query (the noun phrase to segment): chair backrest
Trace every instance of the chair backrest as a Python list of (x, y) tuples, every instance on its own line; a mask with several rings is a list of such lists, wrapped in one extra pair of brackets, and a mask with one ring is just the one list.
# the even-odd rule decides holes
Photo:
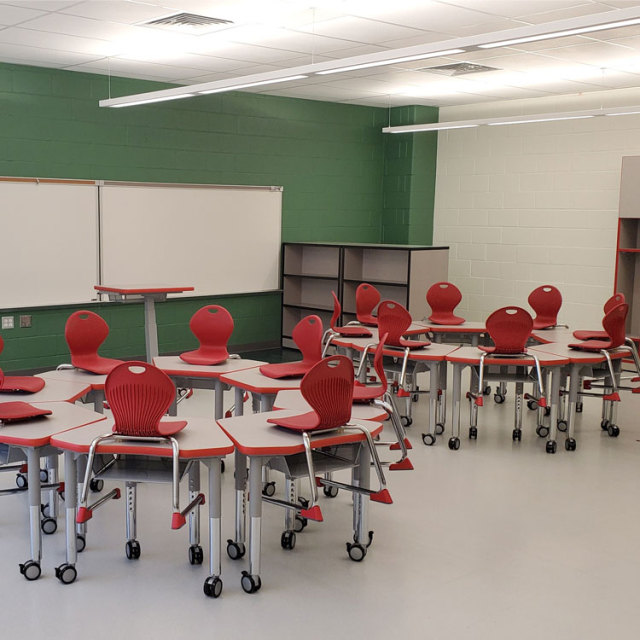
[(384, 333), (380, 339), (375, 352), (373, 362), (374, 369), (380, 381), (382, 389), (381, 391), (381, 395), (386, 392), (388, 384), (383, 365), (383, 350), (388, 338), (388, 334)]
[(337, 325), (341, 312), (341, 306), (337, 297), (334, 291), (331, 292), (334, 301), (334, 305), (333, 314), (330, 321), (330, 326), (333, 330)]
[(495, 346), (494, 354), (515, 354), (524, 353), (526, 349), (526, 343), (533, 327), (533, 320), (530, 314), (524, 309), (515, 306), (501, 308), (493, 312), (486, 320), (486, 328)]
[(98, 349), (108, 336), (109, 328), (106, 322), (102, 317), (95, 313), (87, 310), (80, 310), (71, 314), (67, 320), (65, 327), (65, 338), (71, 354), (72, 362), (75, 366), (74, 358), (80, 360), (87, 358), (92, 358), (97, 355)]
[(459, 304), (462, 299), (462, 295), (459, 289), (452, 283), (443, 281), (434, 284), (427, 290), (426, 297), (427, 302), (431, 308), (432, 313), (429, 319), (435, 322), (441, 321), (445, 323), (449, 320), (457, 318), (453, 313), (455, 307)]
[(379, 334), (387, 335), (386, 343), (390, 346), (401, 346), (400, 340), (412, 322), (411, 314), (399, 303), (389, 300), (384, 300), (379, 304), (378, 311), (378, 328)]
[(320, 360), (314, 367), (307, 372), (301, 382), (301, 392), (303, 396), (318, 416), (319, 422), (316, 429), (333, 428), (345, 425), (351, 417), (354, 381), (354, 372), (351, 360), (344, 356), (337, 355)]
[(381, 296), (378, 290), (373, 286), (367, 283), (361, 283), (356, 290), (356, 316), (359, 322), (366, 324), (376, 324), (376, 320), (372, 315), (372, 313), (378, 303), (380, 302)]
[(119, 365), (107, 376), (105, 384), (105, 395), (111, 409), (115, 422), (113, 432), (126, 435), (151, 436), (160, 435), (159, 428), (160, 420), (167, 411), (175, 396), (175, 386), (169, 377), (162, 371), (147, 362), (129, 361)]
[(557, 316), (562, 304), (562, 297), (560, 291), (555, 287), (551, 285), (542, 285), (531, 292), (528, 298), (528, 303), (534, 311), (536, 315), (534, 322), (534, 328), (543, 328), (557, 325)]
[(322, 359), (322, 344), (323, 328), (321, 319), (316, 315), (309, 315), (301, 319), (294, 328), (291, 337), (301, 352), (303, 362), (316, 362)]
[(625, 323), (629, 308), (629, 304), (623, 303), (612, 308), (604, 317), (602, 323), (604, 329), (612, 341), (608, 348), (615, 348), (625, 343), (626, 336)]
[(234, 321), (227, 309), (218, 305), (207, 305), (195, 312), (190, 321), (189, 325), (192, 332), (200, 343), (197, 353), (203, 357), (208, 355), (217, 360), (228, 358), (227, 344), (234, 329)]
[(620, 293), (616, 293), (606, 301), (604, 305), (604, 312), (605, 316), (611, 309), (618, 305), (626, 302), (624, 294)]

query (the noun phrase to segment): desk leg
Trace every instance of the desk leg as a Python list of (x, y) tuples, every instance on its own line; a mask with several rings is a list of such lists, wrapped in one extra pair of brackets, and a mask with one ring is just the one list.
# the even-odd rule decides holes
[(234, 416), (242, 416), (244, 407), (244, 390), (238, 387), (235, 387), (234, 397), (235, 399)]
[(45, 458), (46, 462), (45, 465), (47, 472), (47, 484), (54, 486), (47, 491), (48, 498), (47, 510), (46, 517), (51, 519), (56, 520), (58, 515), (58, 494), (56, 486), (58, 482), (58, 454), (50, 455)]
[(251, 456), (250, 460), (249, 479), (249, 513), (250, 519), (249, 542), (249, 572), (242, 571), (241, 586), (246, 593), (255, 593), (261, 588), (260, 570), (262, 495), (262, 473), (263, 459), (259, 456)]
[(461, 402), (461, 378), (464, 365), (461, 363), (453, 362), (453, 377), (452, 400), (452, 435), (449, 444), (449, 449), (455, 449), (460, 443), (460, 424)]
[(446, 402), (447, 380), (447, 368), (446, 361), (439, 363), (440, 377), (438, 389), (439, 389), (439, 411), (436, 426), (437, 434), (444, 433), (446, 422)]
[(35, 448), (28, 448), (25, 452), (27, 457), (28, 471), (27, 470), (28, 492), (29, 518), (30, 524), (30, 548), (31, 558), (24, 563), (19, 565), (20, 571), (27, 580), (35, 580), (39, 578), (41, 574), (41, 559), (42, 537), (40, 525), (40, 506), (41, 492), (39, 454), (39, 450)]
[(227, 539), (227, 553), (230, 558), (234, 560), (242, 558), (245, 554), (245, 546), (246, 536), (245, 532), (246, 518), (246, 501), (247, 471), (247, 459), (245, 455), (241, 453), (236, 449), (234, 456), (235, 462), (235, 491), (236, 495), (235, 514), (235, 540)]
[(568, 415), (567, 438), (575, 440), (574, 434), (576, 417), (576, 408), (580, 383), (580, 364), (573, 364), (571, 368), (570, 384), (569, 389), (569, 404)]
[[(353, 543), (348, 542), (346, 546), (349, 557), (355, 561), (363, 560), (373, 539), (373, 531), (368, 531), (368, 518), (369, 496), (355, 491), (353, 495)], [(368, 488), (370, 484), (371, 455), (367, 446), (361, 442), (359, 456), (359, 463), (352, 471), (352, 482), (356, 487)]]
[[(200, 505), (198, 504), (189, 514), (189, 542), (190, 544), (189, 557), (190, 564), (201, 564), (203, 560), (202, 549), (200, 545)], [(200, 465), (198, 461), (194, 461), (191, 465), (188, 472), (189, 500), (190, 503), (196, 499), (200, 492)]]
[(429, 363), (430, 375), (429, 411), (429, 432), (435, 439), (436, 431), (437, 414), (439, 407), (439, 399), (438, 392), (440, 380), (439, 367), (439, 363), (435, 361)]
[(549, 434), (546, 446), (547, 453), (555, 453), (556, 449), (557, 427), (560, 399), (560, 383), (562, 375), (561, 371), (559, 367), (555, 367), (552, 371), (551, 376), (551, 388), (549, 396), (550, 400), (550, 419)]
[(153, 358), (158, 356), (159, 352), (158, 347), (157, 326), (156, 322), (155, 303), (153, 297), (149, 296), (144, 296), (145, 328), (145, 337), (147, 362), (152, 363)]
[(84, 549), (84, 539), (76, 535), (76, 521), (78, 488), (77, 479), (77, 462), (76, 455), (70, 451), (64, 451), (65, 486), (65, 526), (66, 562), (55, 568), (55, 576), (64, 584), (69, 584), (76, 580), (77, 574), (75, 567), (78, 550)]
[(221, 578), (221, 476), (221, 458), (215, 458), (206, 462), (208, 469), (208, 491), (209, 513), (209, 540), (210, 574), (205, 580), (203, 588), (205, 595), (216, 598), (221, 594), (223, 586)]
[(224, 411), (223, 406), (223, 393), (224, 387), (222, 383), (219, 378), (216, 378), (214, 382), (214, 418), (218, 420), (223, 418)]

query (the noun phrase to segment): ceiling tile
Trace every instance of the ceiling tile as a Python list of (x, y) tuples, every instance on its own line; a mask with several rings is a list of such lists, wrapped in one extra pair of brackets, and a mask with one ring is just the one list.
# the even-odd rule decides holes
[(0, 3), (0, 24), (8, 26), (16, 25), (33, 19), (47, 14), (44, 11), (36, 10), (21, 6), (9, 5), (5, 3)]

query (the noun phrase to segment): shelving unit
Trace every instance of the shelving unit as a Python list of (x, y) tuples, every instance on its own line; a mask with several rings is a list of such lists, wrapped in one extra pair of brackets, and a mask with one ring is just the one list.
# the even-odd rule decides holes
[(331, 291), (335, 291), (342, 306), (343, 315), (339, 322), (345, 323), (355, 319), (355, 290), (360, 283), (367, 282), (379, 290), (383, 299), (392, 299), (407, 307), (415, 318), (422, 318), (427, 310), (426, 291), (432, 283), (448, 279), (448, 247), (436, 247), (421, 245), (404, 245), (317, 243), (283, 243), (282, 275), (283, 303), (282, 330), (282, 345), (292, 347), (291, 333), (295, 325), (306, 315), (315, 314), (322, 319), (324, 328), (328, 328), (333, 309)]
[(636, 285), (640, 285), (640, 156), (623, 157), (622, 162), (616, 263), (615, 280), (615, 291), (623, 293), (629, 306), (629, 312), (626, 329), (628, 335), (640, 336), (640, 295), (634, 296)]

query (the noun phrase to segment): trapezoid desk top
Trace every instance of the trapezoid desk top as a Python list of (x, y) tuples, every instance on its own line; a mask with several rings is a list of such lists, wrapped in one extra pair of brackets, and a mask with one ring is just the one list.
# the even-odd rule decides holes
[[(267, 422), (268, 418), (276, 416), (283, 417), (299, 415), (300, 411), (288, 410), (279, 410), (234, 417), (218, 420), (218, 424), (234, 443), (239, 452), (248, 456), (285, 456), (304, 452), (302, 433), (297, 433)], [(341, 427), (326, 433), (320, 433), (311, 437), (311, 447), (316, 448), (347, 444), (364, 440), (365, 436), (358, 430)], [(382, 424), (373, 421), (352, 419), (350, 422), (365, 428), (374, 436), (381, 432)]]
[[(221, 457), (233, 452), (234, 448), (232, 443), (227, 437), (216, 425), (214, 419), (202, 418), (185, 418), (187, 425), (180, 431), (174, 435), (179, 445), (179, 455), (181, 459), (216, 457)], [(110, 433), (113, 426), (113, 420), (109, 419), (102, 423), (92, 424), (82, 428), (74, 429), (58, 434), (51, 439), (51, 444), (61, 449), (73, 451), (77, 453), (88, 453), (91, 443), (96, 437)], [(96, 452), (107, 454), (123, 454), (142, 455), (162, 457), (172, 457), (172, 448), (170, 444), (161, 442), (157, 443), (125, 440), (127, 441), (107, 441), (98, 445)], [(176, 422), (175, 418), (163, 418), (162, 422)]]
[(81, 398), (92, 390), (91, 384), (87, 382), (77, 381), (58, 378), (57, 377), (47, 378), (42, 375), (34, 376), (39, 377), (45, 380), (45, 386), (40, 390), (34, 393), (28, 393), (0, 391), (0, 402), (21, 401), (30, 403), (41, 402), (70, 402), (72, 403)]
[(170, 376), (179, 376), (199, 378), (219, 378), (222, 374), (230, 373), (246, 369), (255, 368), (267, 363), (266, 362), (239, 358), (229, 358), (225, 362), (214, 365), (202, 365), (190, 364), (184, 361), (178, 356), (158, 356), (153, 359), (153, 364)]
[[(411, 349), (408, 354), (408, 359), (415, 361), (437, 361), (441, 362), (446, 360), (448, 355), (456, 351), (460, 347), (454, 345), (433, 342), (429, 345), (418, 349)], [(383, 356), (398, 357), (402, 358), (406, 349), (402, 347), (388, 347), (386, 344), (383, 349)]]
[(266, 376), (259, 371), (259, 367), (255, 367), (250, 369), (245, 369), (220, 376), (220, 380), (226, 384), (259, 394), (275, 394), (283, 389), (299, 389), (301, 383), (302, 377), (294, 378), (283, 378), (277, 379)]
[(59, 369), (43, 372), (37, 375), (45, 379), (47, 385), (54, 380), (75, 382), (81, 384), (89, 385), (91, 390), (103, 390), (105, 385), (106, 378), (106, 374), (96, 374), (80, 369), (70, 368), (68, 369)]
[(51, 410), (53, 414), (21, 421), (2, 423), (0, 427), (0, 443), (17, 446), (36, 447), (41, 447), (49, 444), (52, 436), (59, 433), (95, 423), (99, 431), (105, 429), (105, 416), (80, 406), (64, 402), (45, 402), (43, 403), (33, 403), (37, 408)]
[(437, 333), (466, 333), (471, 334), (486, 333), (486, 327), (484, 322), (470, 321), (466, 321), (463, 323), (455, 325), (441, 324), (433, 323), (426, 319), (423, 322), (430, 332)]
[[(593, 363), (599, 363), (605, 361), (605, 356), (598, 351), (591, 351), (569, 348), (568, 342), (557, 342), (538, 345), (529, 349), (535, 351), (537, 355), (550, 353), (567, 358), (572, 363), (582, 363), (586, 364)], [(631, 355), (630, 349), (624, 347), (619, 348), (608, 351), (610, 357), (614, 360), (627, 357)], [(572, 339), (571, 343), (575, 342)]]
[(542, 344), (555, 343), (565, 343), (580, 342), (573, 335), (573, 330), (566, 327), (555, 327), (547, 329), (533, 329), (530, 337)]
[[(462, 346), (445, 357), (448, 362), (475, 365), (479, 364), (483, 354), (485, 354), (484, 365), (510, 366), (531, 366), (535, 365), (534, 357), (525, 355), (511, 356), (504, 355), (496, 357), (484, 352), (476, 347), (466, 346)], [(535, 354), (541, 366), (561, 366), (569, 363), (569, 358), (561, 354), (560, 355), (536, 350)], [(534, 349), (529, 347), (528, 352)]]

